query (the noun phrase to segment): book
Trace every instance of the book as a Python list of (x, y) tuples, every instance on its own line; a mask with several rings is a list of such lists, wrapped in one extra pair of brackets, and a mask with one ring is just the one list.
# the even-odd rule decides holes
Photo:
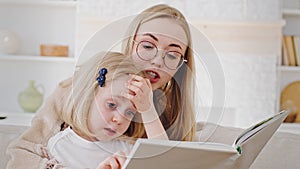
[(289, 66), (296, 66), (295, 50), (294, 45), (293, 36), (288, 35), (284, 35), (284, 41), (287, 51), (288, 58), (289, 62)]
[(288, 56), (286, 43), (284, 39), (284, 36), (282, 39), (282, 65), (285, 66), (289, 66), (289, 61)]
[(138, 139), (134, 145), (129, 155), (122, 168), (123, 169), (150, 169), (157, 168), (164, 169), (201, 168), (210, 169), (214, 168), (239, 169), (249, 168), (262, 149), (289, 113), (289, 111), (283, 111), (250, 127), (242, 132), (237, 138), (232, 145), (218, 143), (206, 142), (172, 141), (166, 140), (144, 139)]
[(296, 61), (296, 65), (299, 66), (300, 66), (300, 37), (298, 36), (294, 36), (293, 40), (294, 40), (295, 55)]

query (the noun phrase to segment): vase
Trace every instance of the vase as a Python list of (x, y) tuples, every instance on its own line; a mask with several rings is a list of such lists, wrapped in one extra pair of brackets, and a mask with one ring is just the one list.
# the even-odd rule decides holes
[(23, 91), (19, 93), (18, 98), (18, 100), (19, 104), (24, 111), (25, 112), (36, 112), (37, 109), (42, 105), (43, 101), (44, 88), (41, 84), (37, 85), (35, 85), (35, 81), (34, 80), (30, 80), (29, 83), (28, 87)]
[(18, 35), (15, 32), (6, 30), (0, 30), (0, 53), (7, 54), (16, 54), (20, 49), (20, 39)]

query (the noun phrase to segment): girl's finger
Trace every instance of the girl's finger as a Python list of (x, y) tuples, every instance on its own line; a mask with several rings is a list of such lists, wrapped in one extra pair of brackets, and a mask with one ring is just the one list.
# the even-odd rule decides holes
[(150, 80), (146, 78), (136, 75), (132, 75), (131, 78), (132, 76), (131, 82), (134, 82), (134, 80), (140, 82), (145, 82), (146, 83), (148, 87), (152, 89)]
[(141, 81), (145, 79), (144, 78), (140, 76), (132, 74), (131, 75), (131, 79), (133, 79), (137, 81)]
[(135, 94), (133, 93), (128, 93), (122, 92), (121, 95), (122, 96), (130, 100), (132, 100), (134, 98)]
[(152, 88), (151, 83), (149, 79), (145, 79), (147, 85), (151, 90), (152, 92)]
[(116, 153), (115, 157), (117, 161), (118, 162), (120, 167), (123, 165), (126, 160), (126, 156), (124, 152), (122, 151), (120, 151)]
[(132, 85), (128, 85), (128, 89), (132, 91), (133, 93), (134, 91), (134, 95), (137, 95), (138, 93), (142, 93), (141, 89), (137, 87)]
[(107, 158), (96, 168), (99, 169), (118, 169), (119, 166), (117, 161), (116, 160), (113, 156), (111, 156)]
[(130, 81), (129, 84), (133, 85), (139, 88), (142, 88), (143, 84), (142, 82), (136, 81)]
[(117, 157), (112, 156), (114, 157), (111, 157), (109, 161), (109, 165), (111, 168), (112, 169), (120, 169), (121, 168), (116, 158)]

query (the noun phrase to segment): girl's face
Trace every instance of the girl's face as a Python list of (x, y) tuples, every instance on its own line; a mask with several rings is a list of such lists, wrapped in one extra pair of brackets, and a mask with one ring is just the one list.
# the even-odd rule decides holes
[(101, 141), (108, 141), (122, 135), (128, 128), (130, 123), (136, 112), (134, 106), (130, 100), (122, 96), (123, 92), (127, 92), (124, 86), (128, 79), (127, 78), (123, 78), (109, 82), (105, 82), (104, 87), (99, 87), (94, 100), (92, 103), (89, 113), (88, 120), (88, 124), (89, 130), (97, 136), (92, 141), (100, 140)]
[(163, 86), (174, 76), (178, 69), (172, 65), (177, 64), (176, 60), (182, 56), (184, 56), (187, 48), (187, 43), (188, 41), (185, 32), (181, 26), (173, 20), (166, 18), (158, 18), (149, 21), (141, 25), (134, 40), (135, 41), (133, 49), (133, 57), (134, 61), (138, 64), (144, 69), (144, 73), (145, 77), (149, 79), (152, 85), (152, 89), (154, 90)]

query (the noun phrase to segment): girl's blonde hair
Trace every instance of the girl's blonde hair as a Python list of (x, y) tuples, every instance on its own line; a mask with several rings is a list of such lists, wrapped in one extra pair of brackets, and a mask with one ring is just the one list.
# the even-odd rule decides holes
[[(95, 96), (99, 85), (96, 79), (98, 76), (99, 69), (106, 68), (107, 71), (105, 83), (126, 76), (130, 74), (139, 74), (139, 69), (135, 65), (133, 60), (131, 56), (126, 56), (120, 53), (116, 52), (102, 52), (97, 54), (92, 57), (82, 65), (78, 67), (74, 74), (70, 79), (60, 84), (64, 87), (69, 89), (69, 93), (67, 101), (63, 110), (62, 117), (64, 121), (78, 132), (88, 137), (94, 137), (93, 133), (90, 132), (88, 128), (88, 120), (87, 120), (91, 104), (95, 100)], [(134, 122), (137, 120), (132, 120), (129, 128), (125, 133), (126, 136), (141, 137), (144, 133), (144, 129), (141, 123)], [(138, 112), (135, 116), (139, 116)]]
[[(172, 79), (168, 84), (162, 88), (167, 99), (166, 108), (160, 118), (167, 132), (169, 139), (176, 140), (185, 140), (190, 141), (193, 139), (195, 132), (194, 97), (195, 85), (194, 75), (195, 69), (193, 53), (191, 48), (192, 44), (189, 26), (185, 18), (181, 12), (174, 8), (166, 5), (161, 4), (149, 8), (145, 10), (134, 19), (130, 25), (126, 35), (126, 39), (123, 44), (122, 48), (124, 55), (131, 55), (133, 52), (133, 45), (134, 39), (137, 33), (139, 28), (142, 24), (154, 19), (159, 18), (168, 18), (176, 22), (182, 27), (186, 34), (188, 40), (187, 47), (184, 57), (188, 62), (181, 67), (180, 67)], [(155, 91), (154, 92), (154, 99), (157, 108), (162, 107), (159, 104), (162, 95)]]

